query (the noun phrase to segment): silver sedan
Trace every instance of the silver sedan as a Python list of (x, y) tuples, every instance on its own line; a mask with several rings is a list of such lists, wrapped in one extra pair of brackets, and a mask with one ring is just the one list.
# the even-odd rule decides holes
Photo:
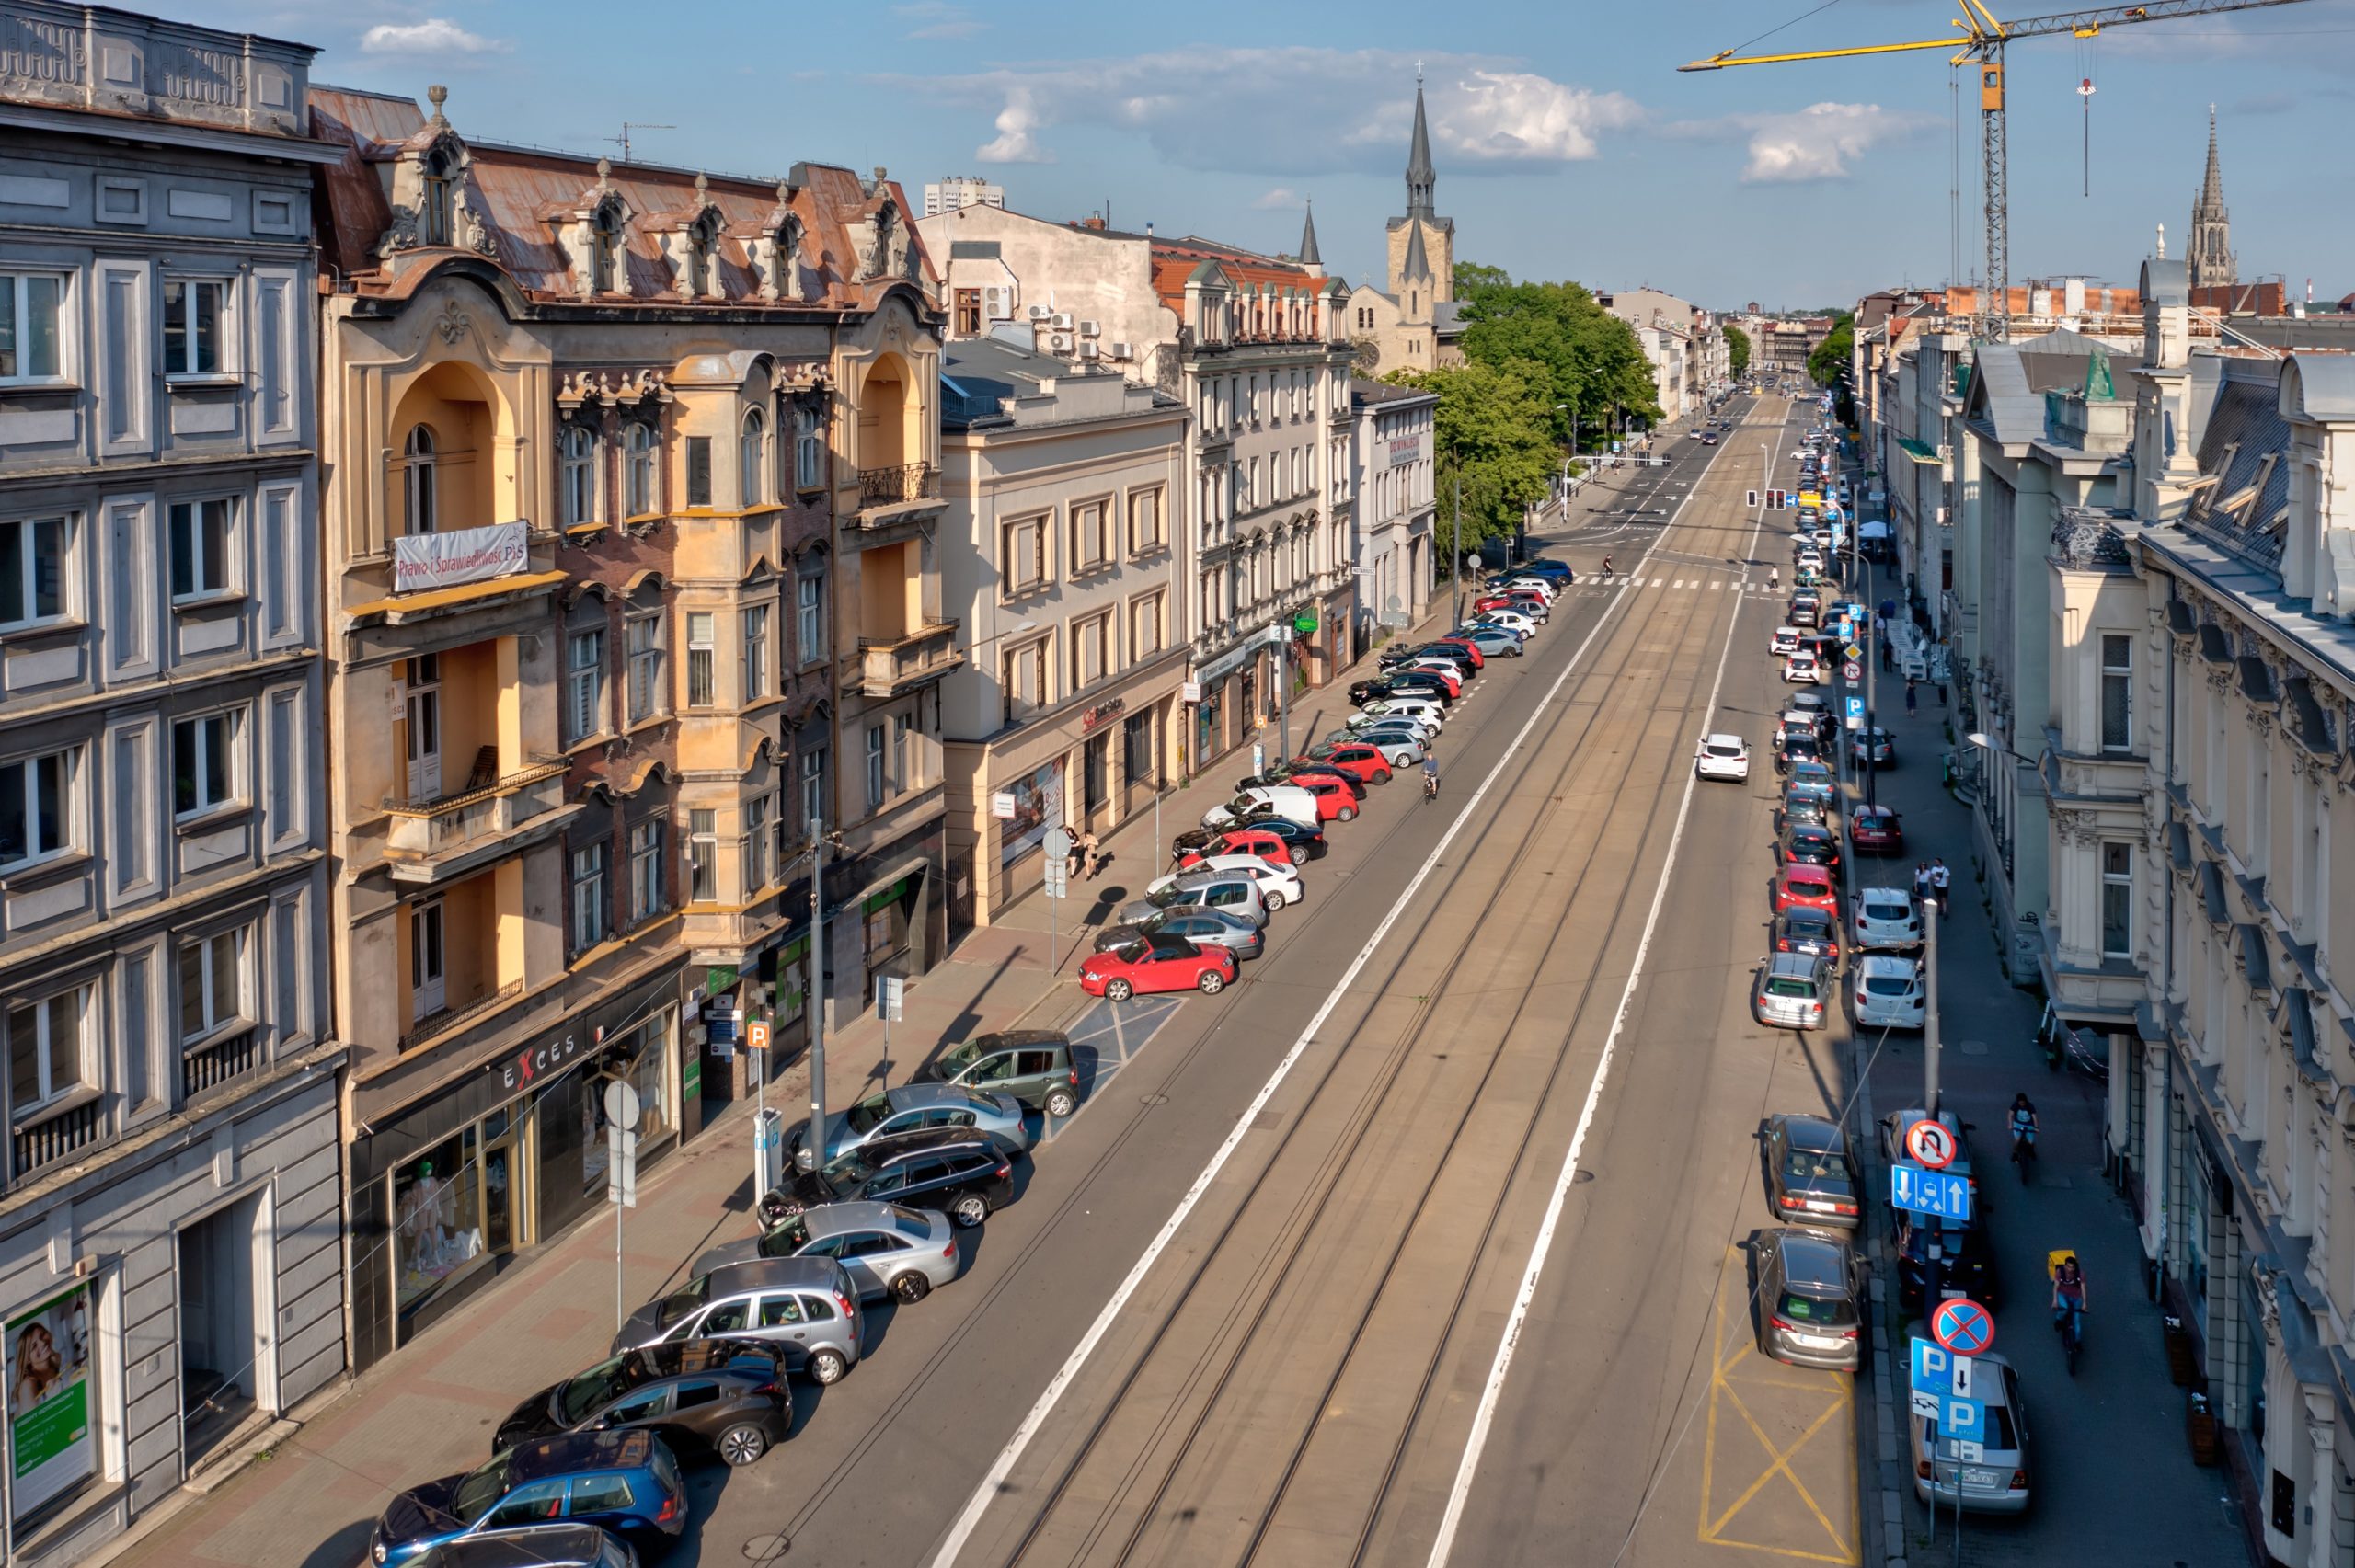
[(720, 1265), (764, 1257), (824, 1256), (840, 1260), (862, 1299), (890, 1295), (905, 1303), (920, 1300), (936, 1287), (953, 1282), (961, 1268), (950, 1219), (945, 1215), (874, 1200), (820, 1205), (792, 1217), (761, 1238), (727, 1243), (705, 1253), (695, 1263), (693, 1276), (706, 1276)]
[[(969, 1127), (997, 1134), (1024, 1148), (1032, 1141), (1026, 1128), (1021, 1104), (1009, 1096), (979, 1093), (954, 1084), (911, 1083), (877, 1093), (828, 1118), (826, 1159), (829, 1162), (874, 1139), (893, 1134), (940, 1127)], [(788, 1136), (788, 1151), (799, 1169), (813, 1168), (803, 1157), (807, 1140), (806, 1120)]]
[(1428, 750), (1426, 742), (1413, 730), (1402, 726), (1384, 727), (1377, 726), (1369, 730), (1361, 730), (1349, 737), (1352, 742), (1374, 747), (1394, 769), (1402, 769), (1419, 764)]

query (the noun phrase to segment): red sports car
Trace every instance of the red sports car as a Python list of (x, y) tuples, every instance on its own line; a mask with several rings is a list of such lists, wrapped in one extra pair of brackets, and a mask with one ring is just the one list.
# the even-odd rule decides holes
[(1518, 610), (1522, 602), (1505, 593), (1496, 593), (1475, 599), (1473, 608), (1480, 612), (1499, 610)]
[(1869, 853), (1890, 854), (1902, 853), (1903, 841), (1899, 814), (1888, 806), (1856, 807), (1851, 816), (1849, 829), (1853, 846), (1859, 854)]
[(1384, 784), (1390, 781), (1392, 770), (1381, 752), (1370, 745), (1341, 743), (1317, 746), (1294, 762), (1295, 769), (1314, 764), (1343, 771), (1363, 783)]
[(1183, 937), (1155, 933), (1133, 944), (1089, 956), (1081, 967), (1080, 982), (1085, 992), (1119, 1001), (1139, 993), (1197, 989), (1207, 994), (1214, 994), (1235, 979), (1236, 960), (1232, 951), (1224, 946), (1200, 946)]
[(1212, 840), (1200, 849), (1187, 852), (1179, 860), (1179, 869), (1189, 868), (1212, 855), (1253, 854), (1278, 864), (1298, 864), (1306, 862), (1308, 852), (1304, 846), (1295, 850), (1276, 833), (1262, 829), (1244, 828), (1231, 830)]
[(1831, 872), (1821, 866), (1799, 864), (1784, 865), (1775, 881), (1774, 907), (1776, 913), (1794, 907), (1806, 907), (1822, 910), (1837, 920), (1839, 911), (1836, 887)]

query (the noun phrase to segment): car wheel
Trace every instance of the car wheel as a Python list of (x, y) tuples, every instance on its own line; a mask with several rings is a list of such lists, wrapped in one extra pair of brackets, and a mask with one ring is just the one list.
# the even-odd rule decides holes
[(890, 1288), (894, 1298), (902, 1303), (910, 1304), (921, 1301), (931, 1292), (932, 1285), (928, 1277), (922, 1273), (912, 1271), (902, 1275), (891, 1281)]
[(1104, 993), (1107, 999), (1117, 1002), (1128, 1001), (1133, 994), (1133, 986), (1126, 979), (1115, 978), (1107, 982)]
[(713, 1446), (724, 1463), (731, 1467), (747, 1466), (756, 1461), (765, 1453), (768, 1444), (765, 1435), (758, 1425), (746, 1423), (730, 1426), (721, 1433)]
[(1270, 887), (1263, 892), (1263, 900), (1267, 908), (1271, 913), (1282, 910), (1286, 904), (1286, 896), (1281, 890)]
[(1409, 754), (1402, 751), (1393, 756), (1392, 761), (1393, 767), (1402, 769), (1411, 766), (1414, 761), (1413, 757)]
[(1203, 994), (1213, 995), (1222, 990), (1226, 983), (1223, 975), (1218, 970), (1205, 970), (1200, 976), (1197, 982), (1198, 988)]
[(849, 1368), (842, 1353), (832, 1349), (821, 1349), (810, 1354), (808, 1368), (812, 1379), (821, 1386), (830, 1386), (842, 1379)]
[(1352, 820), (1356, 818), (1357, 812), (1355, 807), (1344, 805), (1338, 813), (1338, 819), (1345, 822)]
[(1076, 1104), (1075, 1093), (1067, 1087), (1058, 1087), (1048, 1094), (1044, 1102), (1044, 1109), (1048, 1115), (1060, 1117), (1069, 1116), (1074, 1113)]
[(1305, 864), (1309, 857), (1308, 852), (1300, 845), (1295, 844), (1288, 847), (1287, 853), (1291, 864), (1296, 866)]
[(968, 1193), (958, 1199), (950, 1210), (950, 1216), (955, 1224), (962, 1228), (971, 1229), (980, 1225), (989, 1216), (990, 1207), (987, 1197), (978, 1193)]
[(1378, 784), (1385, 784), (1392, 781), (1393, 773), (1387, 768), (1384, 768), (1374, 775), (1374, 782)]

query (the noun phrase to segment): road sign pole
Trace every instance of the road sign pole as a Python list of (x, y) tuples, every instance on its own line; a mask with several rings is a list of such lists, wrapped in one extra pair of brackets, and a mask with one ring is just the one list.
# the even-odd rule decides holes
[(810, 941), (810, 982), (805, 1010), (809, 1023), (810, 1074), (810, 1105), (806, 1147), (821, 1164), (825, 1146), (825, 1060), (823, 1044), (823, 1013), (826, 999), (826, 934), (823, 889), (824, 853), (821, 818), (814, 814), (810, 819), (812, 915)]
[(1938, 929), (1943, 912), (1939, 906), (1934, 890), (1924, 901), (1925, 1009), (1924, 1013), (1924, 1112), (1931, 1118), (1937, 1117), (1939, 1103), (1940, 1036), (1938, 1008)]

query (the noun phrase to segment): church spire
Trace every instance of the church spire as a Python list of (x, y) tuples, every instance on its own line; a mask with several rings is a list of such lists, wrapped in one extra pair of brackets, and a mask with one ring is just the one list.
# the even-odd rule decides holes
[(1313, 200), (1308, 203), (1304, 230), (1297, 258), (1304, 268), (1315, 269), (1321, 273), (1322, 264), (1314, 222)]
[(1420, 223), (1410, 223), (1408, 238), (1400, 270), (1401, 280), (1430, 282), (1433, 278), (1423, 239), (1423, 229)]
[(1409, 159), (1406, 173), (1407, 190), (1407, 216), (1428, 218), (1434, 215), (1432, 201), (1436, 173), (1431, 155), (1420, 73), (1419, 68)]
[(2221, 188), (2221, 174), (2215, 107), (2211, 104), (2210, 108), (2210, 130), (2205, 173), (2199, 204), (2202, 214), (2212, 213), (2221, 216), (2223, 210)]
[(2192, 212), (2187, 249), (2190, 285), (2195, 288), (2230, 286), (2236, 283), (2236, 260), (2231, 250), (2229, 214), (2223, 201), (2215, 110), (2212, 103), (2206, 165), (2202, 186)]

